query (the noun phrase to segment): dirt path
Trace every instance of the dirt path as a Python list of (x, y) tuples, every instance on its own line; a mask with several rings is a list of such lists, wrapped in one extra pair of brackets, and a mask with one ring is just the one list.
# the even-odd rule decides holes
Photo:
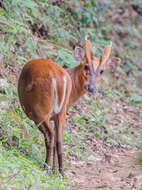
[(142, 190), (142, 171), (139, 167), (135, 165), (136, 155), (136, 150), (125, 150), (121, 148), (118, 149), (112, 150), (111, 151), (108, 155), (104, 154), (104, 156), (100, 156), (96, 154), (96, 156), (92, 155), (88, 157), (89, 158), (85, 161), (72, 161), (67, 171), (71, 171), (70, 172), (66, 172), (69, 179), (70, 177), (71, 181), (71, 190)]

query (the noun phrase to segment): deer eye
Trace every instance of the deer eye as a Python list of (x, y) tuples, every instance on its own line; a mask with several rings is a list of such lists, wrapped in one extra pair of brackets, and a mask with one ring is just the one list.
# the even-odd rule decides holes
[(100, 74), (103, 74), (104, 70), (100, 70)]
[(84, 65), (84, 70), (87, 71), (89, 70), (89, 66), (88, 65)]

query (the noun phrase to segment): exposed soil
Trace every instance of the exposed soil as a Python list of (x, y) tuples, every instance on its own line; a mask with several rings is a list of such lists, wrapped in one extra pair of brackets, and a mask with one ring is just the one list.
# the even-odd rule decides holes
[[(131, 58), (129, 52), (134, 50), (139, 58), (139, 52), (141, 48), (139, 43), (141, 35), (140, 35), (142, 28), (139, 23), (142, 19), (142, 10), (141, 6), (128, 2), (129, 6), (124, 4), (124, 8), (118, 0), (118, 3), (111, 4), (108, 12), (105, 17), (107, 25), (114, 26), (114, 31), (104, 27), (104, 31), (100, 30), (104, 36), (111, 36), (111, 39), (115, 45), (113, 50), (115, 55), (122, 57), (121, 65), (125, 72), (115, 71), (112, 65), (110, 69), (112, 72), (112, 78), (108, 80), (106, 78), (105, 84), (112, 87), (112, 89), (119, 89), (115, 94), (115, 102), (112, 97), (103, 96), (98, 98), (105, 100), (111, 106), (105, 107), (107, 115), (111, 118), (106, 123), (110, 130), (114, 128), (119, 128), (118, 124), (120, 120), (124, 128), (119, 129), (119, 133), (114, 133), (112, 139), (117, 142), (118, 140), (118, 145), (107, 144), (106, 139), (92, 136), (88, 138), (84, 135), (86, 141), (87, 147), (83, 152), (87, 152), (88, 156), (84, 160), (74, 155), (69, 155), (66, 161), (65, 174), (70, 182), (71, 190), (142, 190), (142, 168), (137, 165), (138, 153), (138, 149), (132, 147), (137, 146), (136, 138), (137, 140), (142, 132), (141, 128), (142, 110), (137, 104), (132, 104), (132, 101), (125, 101), (126, 97), (130, 97), (133, 93), (137, 95), (142, 96), (141, 90), (137, 92), (134, 91), (132, 83), (136, 82), (136, 88), (142, 89), (142, 76), (136, 75), (132, 82), (127, 77), (132, 74), (135, 69), (129, 62), (134, 57), (132, 52), (131, 52), (132, 56)], [(48, 56), (52, 59), (57, 56), (56, 45), (58, 48), (58, 44), (54, 44), (44, 41), (44, 38), (50, 38), (50, 30), (47, 26), (36, 21), (35, 23), (28, 22), (30, 28), (33, 34), (32, 38), (36, 43), (36, 53), (41, 57), (46, 58), (46, 51), (53, 52)], [(1, 55), (0, 60), (1, 65), (0, 70), (0, 78), (4, 79), (15, 86), (17, 86), (17, 79), (23, 65), (18, 65), (15, 61), (16, 49), (8, 54), (5, 58)], [(90, 114), (91, 111), (89, 106), (81, 100), (75, 107), (75, 113), (70, 113), (67, 117), (68, 129), (71, 134), (79, 134), (78, 124), (74, 125), (71, 118), (75, 117), (79, 117), (81, 112)], [(125, 142), (120, 144), (119, 140), (123, 133), (132, 139), (134, 145), (122, 146)], [(19, 40), (15, 45), (23, 51), (22, 56), (26, 58), (28, 54), (27, 50), (24, 47), (24, 42)], [(73, 28), (80, 30), (79, 19), (73, 24), (74, 18), (71, 23)], [(0, 93), (4, 93), (4, 94), (1, 98), (1, 102), (7, 102), (7, 98), (3, 89), (0, 89)], [(56, 1), (52, 4), (62, 8), (65, 2), (60, 1)], [(71, 38), (69, 43), (72, 48), (79, 42), (75, 42)], [(4, 1), (0, 1), (0, 7), (6, 11)], [(72, 13), (73, 13), (72, 7), (67, 6), (67, 10)], [(134, 31), (129, 32), (131, 24)], [(123, 59), (124, 53), (128, 51), (128, 54)], [(141, 71), (140, 64), (135, 66)], [(66, 147), (70, 149), (72, 145), (71, 143)], [(5, 34), (1, 29), (1, 36)], [(9, 26), (5, 21), (2, 24)], [(9, 105), (5, 104), (5, 108), (6, 110)], [(123, 98), (123, 92), (127, 96)], [(4, 109), (0, 104), (0, 110)], [(102, 123), (97, 126), (101, 128)], [(128, 46), (133, 46), (129, 50)], [(44, 11), (47, 9), (40, 8)], [(119, 80), (119, 84), (115, 85)], [(136, 97), (135, 101), (139, 101)], [(115, 9), (118, 5), (118, 10)], [(83, 0), (82, 4), (86, 2)], [(131, 39), (133, 43), (130, 43)], [(123, 85), (123, 91), (121, 88)], [(95, 126), (94, 128), (91, 130), (95, 130)]]
[[(74, 156), (70, 156), (66, 160), (67, 162), (65, 170), (66, 175), (71, 185), (71, 190), (115, 190), (142, 190), (142, 169), (137, 166), (136, 162), (138, 150), (129, 146), (113, 146), (108, 144), (103, 140), (94, 137), (90, 139), (87, 139), (87, 143), (89, 148), (87, 148), (89, 155), (84, 161), (79, 158), (74, 158)], [(105, 97), (111, 106), (109, 111), (108, 109), (107, 115), (112, 115), (117, 118), (118, 118), (125, 123), (131, 118), (131, 115), (136, 116), (136, 112), (140, 117), (141, 111), (138, 106), (128, 104), (123, 102), (121, 98), (113, 108), (112, 99)], [(67, 120), (68, 124), (67, 123), (68, 130), (72, 133), (78, 133), (78, 123), (77, 127), (72, 123), (72, 119), (77, 113), (77, 117), (83, 110), (84, 113), (88, 113), (91, 111), (87, 104), (81, 100), (75, 105), (76, 113), (71, 113), (67, 116)], [(130, 127), (135, 131), (137, 127), (140, 128), (141, 123), (139, 118), (133, 117), (133, 122)], [(7, 68), (9, 72), (10, 76), (14, 78), (13, 83), (15, 86), (15, 78), (18, 72), (14, 70), (14, 72)], [(115, 120), (108, 121), (108, 126), (115, 126)], [(132, 114), (126, 114), (126, 112), (130, 113)], [(104, 97), (101, 98), (104, 99)]]
[(100, 156), (99, 154), (89, 156), (87, 160), (85, 161), (80, 161), (76, 162), (72, 161), (66, 172), (68, 177), (71, 181), (71, 189), (74, 190), (95, 190), (99, 189), (104, 190), (142, 190), (142, 170), (137, 166), (136, 165), (136, 157), (137, 153), (135, 149), (129, 150), (125, 150), (121, 148), (117, 149), (110, 149), (110, 152), (106, 154), (104, 152), (104, 156)]
[[(106, 143), (104, 138), (102, 141), (101, 139), (96, 137), (88, 138), (86, 136), (86, 143), (88, 144), (87, 149), (88, 155), (86, 159), (82, 160), (76, 157), (70, 156), (67, 160), (68, 163), (66, 169), (66, 174), (68, 179), (70, 179), (71, 186), (71, 190), (114, 190), (142, 190), (142, 169), (138, 164), (138, 149), (128, 145), (123, 145), (121, 144), (116, 146)], [(115, 109), (113, 109), (113, 103), (111, 107), (110, 106), (112, 116), (114, 114), (116, 118), (121, 116), (121, 120), (126, 124), (128, 119), (132, 116), (130, 114), (126, 114), (126, 109), (122, 108), (125, 107), (135, 115), (135, 111), (140, 117), (142, 111), (135, 105), (128, 105), (123, 102), (125, 105), (122, 105), (122, 102), (117, 102), (119, 106), (115, 106)], [(68, 129), (72, 134), (79, 133), (78, 128), (79, 126), (74, 125), (71, 120), (74, 116), (71, 112), (67, 117), (67, 125)], [(89, 107), (81, 99), (75, 107), (78, 112), (73, 114), (78, 114), (82, 112), (86, 113), (89, 112)], [(138, 116), (139, 120), (135, 119), (129, 127), (129, 130), (131, 127), (134, 131), (137, 130), (137, 124), (139, 127), (141, 126), (140, 119)], [(113, 120), (109, 122), (109, 126), (116, 126)], [(118, 141), (118, 135), (123, 135), (123, 133), (115, 136)]]

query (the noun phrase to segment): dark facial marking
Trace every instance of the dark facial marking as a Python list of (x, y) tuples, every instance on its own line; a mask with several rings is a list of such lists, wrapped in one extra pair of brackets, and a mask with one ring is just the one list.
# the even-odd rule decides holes
[(85, 64), (84, 67), (84, 69), (86, 73), (88, 76), (88, 82), (85, 86), (85, 88), (88, 92), (95, 93), (96, 91), (96, 74), (94, 70), (93, 64), (87, 65), (89, 64)]
[(89, 67), (86, 63), (84, 66), (84, 70), (87, 71), (89, 70)]

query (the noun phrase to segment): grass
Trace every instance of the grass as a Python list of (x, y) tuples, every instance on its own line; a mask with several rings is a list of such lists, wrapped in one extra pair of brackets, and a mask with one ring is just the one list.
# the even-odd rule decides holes
[(30, 0), (26, 1), (20, 0), (6, 0), (0, 2), (0, 35), (1, 39), (0, 48), (0, 63), (1, 61), (0, 75), (8, 81), (10, 85), (5, 87), (5, 94), (0, 94), (0, 102), (4, 101), (2, 96), (6, 97), (9, 108), (0, 113), (0, 187), (2, 190), (11, 189), (17, 190), (30, 189), (46, 189), (51, 190), (62, 189), (69, 189), (69, 181), (60, 177), (47, 175), (42, 168), (44, 163), (45, 153), (44, 141), (43, 137), (32, 122), (23, 114), (19, 105), (18, 100), (16, 87), (18, 74), (22, 66), (30, 59), (34, 59), (40, 57), (48, 57), (53, 59), (62, 66), (71, 67), (77, 64), (73, 55), (73, 49), (75, 45), (83, 46), (84, 36), (88, 34), (92, 42), (94, 55), (100, 55), (104, 47), (111, 40), (113, 40), (113, 50), (112, 54), (122, 59), (116, 71), (106, 72), (102, 87), (104, 95), (96, 98), (84, 97), (82, 102), (77, 103), (78, 108), (74, 107), (70, 108), (67, 125), (64, 134), (65, 156), (66, 160), (65, 165), (72, 159), (85, 159), (91, 153), (91, 142), (95, 139), (101, 139), (103, 143), (112, 146), (122, 146), (141, 147), (142, 142), (141, 137), (141, 119), (142, 121), (141, 110), (142, 101), (141, 88), (136, 84), (141, 82), (136, 78), (141, 76), (141, 28), (139, 15), (132, 9), (133, 5), (141, 7), (138, 1), (136, 0), (130, 2), (126, 1), (104, 1), (84, 1), (81, 3), (75, 0), (69, 1), (55, 1), (47, 3), (45, 0), (36, 1)]
[[(17, 94), (13, 85), (6, 92), (6, 96), (8, 100), (9, 108), (7, 111), (0, 114), (0, 124), (1, 128), (0, 133), (0, 169), (1, 173), (0, 177), (1, 189), (13, 188), (14, 189), (52, 189), (65, 189), (69, 188), (69, 181), (60, 177), (47, 175), (43, 168), (45, 156), (45, 152), (44, 139), (42, 135), (33, 123), (26, 116), (22, 114), (21, 109), (17, 100)], [(123, 112), (123, 106), (127, 106), (128, 98), (122, 95), (124, 99), (122, 104), (120, 97), (118, 95), (119, 90), (113, 89), (109, 90), (100, 99), (91, 97), (89, 100), (84, 97), (84, 101), (81, 101), (77, 109), (73, 107), (70, 108), (70, 114), (68, 118), (67, 128), (65, 130), (63, 139), (65, 148), (64, 152), (66, 161), (65, 166), (71, 158), (84, 160), (89, 156), (91, 149), (89, 141), (94, 138), (102, 139), (104, 143), (113, 146), (135, 146), (140, 147), (141, 143), (141, 138), (138, 127), (137, 131), (134, 130), (135, 121), (130, 117), (126, 118), (122, 117), (125, 112)], [(140, 122), (139, 114), (135, 115), (135, 119)], [(134, 105), (130, 98), (129, 100), (130, 108)], [(117, 111), (116, 119), (113, 114)], [(136, 105), (138, 110), (139, 105)], [(85, 111), (80, 112), (81, 109)], [(113, 108), (116, 110), (111, 110)]]
[(10, 189), (19, 189), (17, 190), (30, 189), (34, 190), (43, 189), (47, 189), (51, 190), (56, 189), (54, 190), (63, 189), (68, 189), (67, 186), (68, 182), (67, 180), (62, 178), (63, 177), (50, 176), (39, 166), (41, 166), (38, 162), (33, 159), (35, 158), (30, 158), (18, 150), (14, 148), (9, 149), (11, 150), (6, 150), (1, 144), (0, 146), (0, 150), (1, 154), (0, 159), (0, 178), (1, 190)]
[(30, 189), (34, 190), (39, 189), (52, 189), (50, 190), (57, 189), (70, 189), (66, 187), (69, 183), (66, 178), (58, 177), (55, 175), (51, 176), (46, 173), (43, 168), (45, 156), (44, 139), (40, 132), (34, 126), (27, 118), (23, 118), (19, 108), (16, 107), (15, 110), (12, 110), (9, 112), (4, 113), (0, 115), (1, 119), (1, 123), (0, 124), (1, 128), (1, 132), (0, 139), (1, 140), (0, 147), (0, 178), (1, 190), (11, 189)]

